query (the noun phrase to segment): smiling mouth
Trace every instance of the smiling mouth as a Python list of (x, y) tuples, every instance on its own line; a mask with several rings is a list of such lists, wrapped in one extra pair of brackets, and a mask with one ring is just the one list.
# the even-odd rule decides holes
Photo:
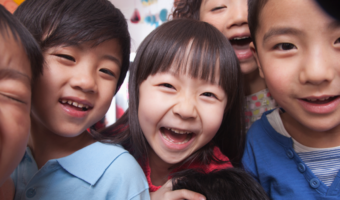
[(66, 105), (71, 106), (77, 110), (80, 111), (89, 111), (87, 110), (91, 109), (91, 107), (87, 105), (85, 105), (81, 103), (75, 101), (63, 99), (62, 100), (58, 101), (62, 104)]
[(176, 129), (171, 128), (167, 128), (163, 127), (160, 129), (162, 137), (167, 141), (174, 144), (184, 144), (190, 141), (194, 134), (193, 132), (184, 131)]
[(235, 46), (244, 46), (249, 45), (252, 40), (251, 37), (246, 36), (244, 37), (236, 37), (229, 40), (232, 45)]
[(306, 98), (301, 100), (305, 101), (309, 103), (318, 104), (326, 104), (333, 101), (339, 97), (340, 96), (331, 96), (333, 97), (317, 98)]

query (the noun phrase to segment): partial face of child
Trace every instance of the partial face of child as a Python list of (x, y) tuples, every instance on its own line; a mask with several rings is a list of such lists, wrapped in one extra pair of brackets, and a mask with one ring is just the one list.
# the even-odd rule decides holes
[(7, 36), (5, 30), (2, 36), (0, 33), (0, 113), (0, 186), (2, 185), (19, 163), (25, 151), (30, 128), (31, 89), (31, 79), (32, 77), (30, 63), (24, 49), (19, 41), (16, 41), (10, 31)]
[(240, 66), (243, 74), (248, 74), (255, 71), (257, 67), (256, 63), (249, 46), (251, 39), (250, 33), (247, 20), (248, 11), (247, 10), (247, 0), (203, 0), (200, 9), (200, 20), (207, 22), (215, 27), (219, 30), (229, 39), (240, 62)]
[(149, 76), (146, 80), (141, 83), (139, 90), (139, 106), (138, 111), (139, 123), (146, 138), (151, 147), (160, 161), (171, 166), (180, 162), (211, 141), (220, 127), (227, 102), (227, 96), (222, 87), (199, 78), (192, 78), (190, 75), (182, 73), (176, 74), (175, 70), (171, 68), (168, 72), (158, 73)]
[(108, 109), (115, 92), (120, 73), (120, 69), (122, 61), (122, 54), (118, 40), (112, 39), (95, 46), (91, 43), (87, 43), (77, 46), (58, 46), (47, 49), (44, 53), (45, 63), (43, 75), (34, 83), (34, 90), (32, 104), (32, 121), (45, 130), (64, 137), (74, 137), (80, 134), (86, 129), (102, 118)]
[(308, 134), (326, 132), (339, 133), (340, 115), (340, 47), (340, 24), (321, 10), (314, 1), (306, 0), (300, 0), (293, 3), (289, 0), (269, 0), (264, 7), (259, 17), (260, 25), (256, 33), (257, 56), (261, 74), (265, 79), (268, 87), (277, 103), (285, 109), (287, 114), (283, 124), (288, 123), (292, 126), (286, 126), (288, 132), (293, 133), (299, 131)]

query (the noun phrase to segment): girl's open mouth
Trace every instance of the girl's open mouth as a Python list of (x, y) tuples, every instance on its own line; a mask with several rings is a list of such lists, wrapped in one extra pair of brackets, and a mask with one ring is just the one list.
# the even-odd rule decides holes
[(190, 141), (192, 138), (194, 134), (194, 133), (186, 131), (184, 131), (172, 128), (167, 128), (163, 127), (160, 129), (162, 137), (167, 141), (173, 144), (179, 145), (184, 144)]
[(229, 40), (232, 45), (234, 49), (235, 53), (240, 61), (251, 58), (253, 56), (251, 51), (249, 45), (252, 40), (251, 37), (247, 36), (243, 36), (241, 37), (236, 37), (232, 38)]

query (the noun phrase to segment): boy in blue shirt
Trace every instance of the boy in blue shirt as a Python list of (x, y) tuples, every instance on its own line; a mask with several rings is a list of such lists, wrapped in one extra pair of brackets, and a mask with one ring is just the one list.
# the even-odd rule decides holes
[(340, 94), (340, 23), (324, 12), (315, 1), (307, 0), (292, 1), (288, 0), (249, 0), (249, 25), (253, 39), (252, 49), (257, 60), (261, 75), (265, 80), (272, 95), (282, 109), (277, 109), (263, 114), (261, 119), (254, 124), (248, 132), (245, 152), (243, 158), (244, 167), (258, 180), (272, 199), (340, 199), (340, 193)]
[(119, 146), (101, 143), (85, 130), (104, 117), (110, 105), (112, 98), (123, 81), (129, 66), (130, 40), (126, 21), (122, 13), (107, 0), (26, 0), (19, 7), (14, 14), (28, 29), (39, 43), (45, 60), (43, 75), (39, 76), (33, 84), (31, 119), (31, 132), (26, 153), (18, 167), (12, 175), (16, 188), (15, 199), (134, 199), (149, 199), (148, 185), (144, 174), (136, 160), (125, 150)]

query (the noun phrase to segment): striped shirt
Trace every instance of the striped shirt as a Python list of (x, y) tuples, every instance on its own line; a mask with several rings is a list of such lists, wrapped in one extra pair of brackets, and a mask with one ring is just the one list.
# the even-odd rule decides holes
[[(293, 142), (294, 149), (299, 156), (302, 160), (309, 168), (314, 174), (317, 177), (327, 186), (331, 186), (332, 183), (340, 169), (340, 147), (326, 148), (313, 148), (305, 146), (301, 144), (292, 138)], [(287, 137), (291, 137), (284, 127), (279, 113), (279, 109), (276, 109), (271, 113), (267, 115), (267, 118), (272, 127), (279, 133)]]

